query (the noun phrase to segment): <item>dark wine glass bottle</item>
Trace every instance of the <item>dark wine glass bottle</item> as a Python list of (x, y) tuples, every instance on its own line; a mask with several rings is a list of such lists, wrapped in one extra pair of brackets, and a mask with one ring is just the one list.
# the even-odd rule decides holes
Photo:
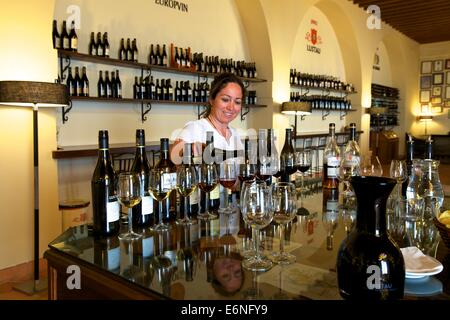
[(280, 154), (280, 170), (281, 174), (280, 178), (281, 182), (290, 182), (290, 175), (296, 172), (295, 162), (294, 160), (295, 156), (294, 149), (292, 143), (292, 129), (287, 127), (285, 137), (285, 141), (284, 145)]
[(99, 130), (99, 149), (98, 160), (91, 181), (91, 186), (93, 210), (93, 230), (95, 235), (104, 236), (118, 233), (120, 226), (119, 222), (120, 212), (120, 208), (119, 203), (115, 194), (115, 173), (112, 164), (109, 148), (108, 130)]
[(357, 212), (356, 225), (341, 244), (337, 259), (337, 271), (338, 285), (341, 296), (347, 299), (372, 300), (387, 300), (403, 298), (405, 277), (405, 267), (402, 253), (387, 231), (386, 226), (386, 200), (396, 184), (396, 180), (389, 178), (366, 176), (354, 176), (349, 179), (355, 192), (357, 200)]
[(153, 219), (153, 200), (149, 192), (149, 185), (150, 167), (145, 150), (145, 133), (144, 129), (136, 129), (136, 151), (134, 160), (131, 168), (131, 172), (140, 175), (142, 190), (141, 202), (140, 202), (132, 208), (132, 222), (133, 226), (146, 226), (150, 225)]

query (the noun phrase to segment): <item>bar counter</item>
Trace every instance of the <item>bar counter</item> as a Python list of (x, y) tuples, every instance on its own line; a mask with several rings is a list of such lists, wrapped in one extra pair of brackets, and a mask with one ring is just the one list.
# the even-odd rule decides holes
[[(88, 225), (72, 227), (52, 242), (44, 256), (49, 262), (49, 299), (169, 299), (192, 300), (299, 299), (340, 300), (335, 267), (337, 254), (341, 242), (353, 226), (356, 215), (356, 209), (338, 209), (335, 202), (323, 196), (321, 189), (311, 187), (309, 192), (297, 201), (304, 215), (298, 215), (286, 228), (285, 250), (296, 256), (296, 263), (282, 266), (276, 264), (267, 272), (252, 272), (241, 268), (242, 255), (251, 248), (251, 230), (245, 227), (237, 210), (229, 218), (227, 224), (225, 214), (210, 222), (198, 221), (189, 227), (173, 226), (168, 232), (156, 233), (149, 228), (139, 231), (144, 233), (143, 238), (131, 244), (119, 241), (116, 236), (104, 239), (94, 239)], [(405, 299), (450, 299), (450, 253), (440, 240), (436, 230), (434, 241), (430, 241), (426, 254), (434, 256), (444, 264), (444, 271), (429, 278), (435, 284), (442, 284), (442, 292), (430, 292), (425, 282), (421, 284), (407, 279), (405, 283)], [(260, 232), (261, 244), (266, 255), (279, 250), (278, 226), (273, 222)], [(79, 268), (81, 280), (77, 289), (76, 271), (67, 268), (74, 265)], [(430, 228), (436, 228), (431, 223)]]

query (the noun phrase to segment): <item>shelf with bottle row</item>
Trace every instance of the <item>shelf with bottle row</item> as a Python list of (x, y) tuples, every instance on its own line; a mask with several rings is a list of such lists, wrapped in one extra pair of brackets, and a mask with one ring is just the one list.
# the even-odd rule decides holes
[[(60, 62), (60, 80), (62, 81), (66, 79), (65, 73), (71, 65), (72, 60), (103, 64), (140, 70), (143, 77), (144, 71), (151, 73), (152, 70), (175, 74), (193, 75), (198, 77), (198, 83), (201, 83), (201, 78), (205, 79), (213, 77), (218, 74), (213, 73), (194, 71), (186, 69), (155, 65), (148, 64), (131, 61), (127, 61), (106, 57), (96, 56), (67, 50), (57, 49)], [(201, 113), (200, 107), (205, 105), (205, 102), (182, 102), (170, 100), (129, 99), (100, 98), (94, 97), (87, 97), (71, 96), (71, 101), (80, 100), (88, 101), (89, 100), (97, 100), (113, 102), (136, 103), (141, 103), (141, 118), (142, 122), (147, 120), (146, 115), (150, 112), (152, 103), (178, 105), (182, 104), (198, 106), (198, 119)], [(246, 115), (250, 112), (250, 107), (266, 107), (266, 105), (246, 104), (241, 111), (241, 121), (245, 120)], [(268, 80), (257, 78), (253, 78), (239, 77), (244, 83), (247, 88), (250, 83), (258, 83), (265, 82)], [(63, 107), (62, 118), (64, 124), (68, 120), (68, 114), (72, 108), (72, 103), (66, 108)]]
[(398, 117), (399, 113), (398, 108), (399, 94), (399, 90), (396, 88), (386, 86), (372, 83), (371, 88), (371, 107), (368, 111), (371, 115), (370, 121), (370, 125), (372, 128), (387, 127), (391, 127), (398, 126), (399, 121)]
[[(144, 99), (122, 98), (93, 97), (89, 96), (71, 96), (71, 101), (90, 101), (97, 102), (120, 103), (141, 103), (141, 112), (142, 122), (146, 121), (147, 119), (146, 115), (151, 111), (151, 104), (165, 104), (191, 106), (197, 106), (198, 115), (199, 119), (202, 112), (202, 107), (204, 107), (208, 104), (205, 102), (177, 101), (171, 100), (164, 100)], [(241, 120), (244, 120), (246, 115), (248, 114), (250, 108), (262, 108), (267, 107), (266, 105), (252, 104), (245, 104), (241, 109)]]
[(294, 84), (290, 84), (291, 88), (298, 88), (303, 90), (301, 91), (305, 90), (305, 92), (302, 92), (302, 95), (306, 95), (312, 90), (318, 91), (322, 91), (322, 96), (330, 96), (330, 93), (340, 93), (342, 97), (346, 97), (351, 94), (355, 94), (358, 92), (356, 91), (348, 91), (343, 89), (325, 88), (323, 87), (309, 86)]

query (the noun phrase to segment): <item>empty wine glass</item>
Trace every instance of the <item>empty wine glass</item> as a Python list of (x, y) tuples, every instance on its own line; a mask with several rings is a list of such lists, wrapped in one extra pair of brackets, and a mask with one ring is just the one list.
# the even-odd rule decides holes
[(162, 202), (167, 199), (174, 188), (175, 187), (171, 174), (167, 173), (160, 169), (155, 168), (150, 171), (149, 183), (150, 193), (153, 199), (158, 200), (159, 208), (159, 219), (158, 223), (154, 228), (154, 230), (159, 231), (169, 230), (169, 225), (163, 221), (163, 207)]
[[(245, 191), (243, 195), (241, 212), (242, 211), (243, 220), (254, 229), (259, 230), (267, 226), (273, 220), (273, 205), (271, 188), (262, 181), (254, 181)], [(243, 267), (249, 270), (256, 271), (266, 271), (272, 267), (272, 262), (268, 259), (259, 254), (259, 237), (256, 235), (255, 242), (255, 256), (243, 261)]]
[(296, 189), (293, 183), (279, 182), (272, 185), (273, 207), (274, 211), (273, 220), (280, 225), (280, 251), (272, 254), (273, 261), (279, 264), (289, 264), (296, 261), (296, 257), (293, 255), (284, 251), (284, 243), (285, 225), (292, 221), (296, 214)]
[(219, 181), (218, 172), (217, 174), (216, 164), (212, 163), (210, 164), (204, 163), (199, 166), (199, 173), (198, 177), (199, 181), (198, 187), (205, 193), (206, 197), (206, 202), (205, 200), (206, 205), (205, 212), (199, 213), (198, 216), (199, 219), (210, 220), (217, 218), (216, 214), (209, 211), (209, 206), (210, 192), (215, 189)]
[(379, 159), (378, 156), (373, 156), (371, 151), (369, 151), (369, 152), (361, 157), (361, 175), (366, 176), (382, 176), (383, 174), (383, 170)]
[(122, 233), (118, 236), (120, 240), (135, 240), (140, 238), (142, 236), (139, 234), (134, 232), (132, 228), (132, 208), (140, 202), (142, 193), (140, 176), (137, 174), (129, 172), (122, 172), (118, 174), (116, 190), (118, 201), (128, 209), (128, 230), (126, 233)]
[(194, 165), (188, 165), (182, 164), (177, 169), (177, 185), (176, 187), (181, 196), (184, 197), (184, 217), (177, 220), (177, 224), (190, 224), (193, 222), (190, 218), (188, 213), (189, 209), (189, 198), (191, 194), (197, 190), (198, 180), (196, 171)]
[(403, 160), (393, 160), (391, 161), (390, 170), (390, 177), (396, 179), (397, 183), (396, 187), (397, 189), (397, 199), (400, 200), (401, 198), (401, 188), (402, 184), (407, 178), (407, 173), (406, 162)]

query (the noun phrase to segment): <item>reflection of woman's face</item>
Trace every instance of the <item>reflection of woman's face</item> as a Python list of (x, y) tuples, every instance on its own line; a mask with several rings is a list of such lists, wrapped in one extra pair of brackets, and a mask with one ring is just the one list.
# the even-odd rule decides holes
[(242, 276), (241, 261), (237, 259), (225, 258), (219, 258), (215, 260), (213, 267), (213, 271), (216, 279), (223, 287), (227, 292), (233, 292), (239, 289), (241, 285), (242, 281)]
[(236, 116), (240, 113), (241, 109), (242, 101), (242, 91), (240, 86), (236, 83), (229, 82), (223, 89), (221, 89), (218, 93), (215, 98), (210, 101), (212, 106), (211, 115), (217, 120), (222, 123), (226, 123), (227, 124), (236, 118)]

